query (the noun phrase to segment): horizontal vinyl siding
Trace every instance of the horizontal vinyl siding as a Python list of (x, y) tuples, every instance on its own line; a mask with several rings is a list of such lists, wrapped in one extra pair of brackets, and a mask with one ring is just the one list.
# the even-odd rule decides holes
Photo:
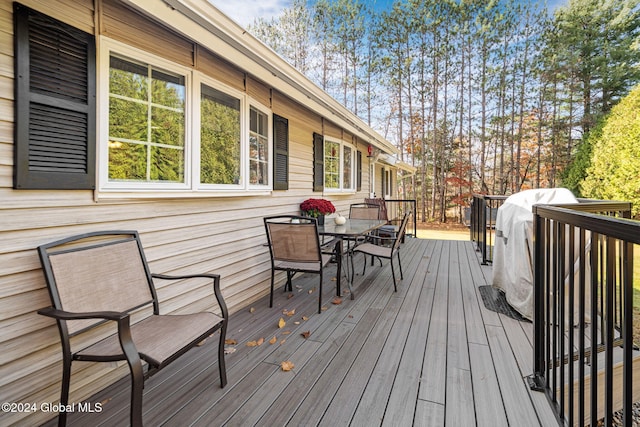
[(271, 99), (270, 90), (262, 84), (256, 80), (250, 77), (246, 77), (246, 90), (248, 95), (253, 99), (259, 102), (263, 105), (269, 107), (271, 106)]
[[(94, 0), (58, 0), (54, 2), (49, 0), (21, 0), (17, 2), (36, 10), (45, 12), (49, 16), (73, 26), (83, 31), (90, 33), (94, 31)], [(3, 0), (0, 5), (0, 13), (2, 13), (2, 18), (0, 18), (1, 28), (13, 29), (12, 6), (12, 1)], [(9, 19), (5, 19), (5, 12), (9, 14)], [(6, 21), (9, 25), (7, 27), (3, 26)]]
[(344, 133), (342, 129), (336, 125), (328, 121), (325, 121), (324, 126), (324, 136), (342, 140), (344, 135)]
[(101, 34), (123, 42), (140, 49), (157, 55), (186, 66), (194, 66), (194, 44), (174, 33), (161, 29), (158, 24), (140, 15), (133, 10), (124, 6), (115, 0), (102, 0), (101, 27)]
[(195, 68), (223, 83), (240, 91), (244, 90), (244, 73), (234, 67), (226, 61), (221, 59), (204, 48), (198, 47), (197, 63)]
[[(78, 225), (87, 221), (82, 215), (77, 216), (74, 210), (95, 205), (92, 191), (61, 192), (57, 191), (13, 191), (13, 135), (14, 129), (13, 90), (13, 7), (11, 1), (0, 0), (0, 201), (0, 302), (0, 365), (0, 397), (1, 401), (42, 403), (59, 401), (61, 369), (61, 354), (57, 328), (49, 319), (36, 314), (36, 310), (51, 305), (35, 248), (42, 242), (52, 240), (66, 231), (75, 233)], [(20, 3), (92, 34), (94, 23), (93, 1), (62, 0), (53, 4), (48, 0), (25, 0)], [(74, 368), (72, 401), (76, 401), (111, 383), (121, 375), (108, 375), (112, 367), (86, 364)], [(0, 414), (0, 425), (17, 423), (35, 425), (56, 415), (38, 411), (31, 414)]]
[[(222, 291), (231, 312), (247, 307), (269, 291), (270, 263), (262, 218), (268, 214), (299, 213), (299, 204), (308, 197), (323, 197), (322, 193), (312, 193), (312, 140), (314, 131), (342, 138), (343, 130), (253, 79), (247, 79), (247, 91), (256, 99), (268, 106), (270, 96), (273, 112), (289, 120), (290, 152), (290, 174), (289, 191), (273, 191), (272, 196), (199, 199), (102, 201), (95, 203), (93, 191), (12, 190), (13, 158), (13, 29), (12, 4), (9, 0), (0, 0), (0, 163), (0, 319), (0, 400), (12, 402), (58, 402), (60, 393), (61, 355), (58, 332), (54, 322), (35, 313), (50, 303), (36, 250), (38, 245), (74, 234), (107, 229), (138, 229), (152, 272), (171, 274), (211, 272), (220, 274)], [(179, 37), (174, 33), (160, 31), (157, 25), (111, 0), (99, 4), (101, 33), (184, 64), (195, 62), (198, 69), (228, 85), (244, 91), (246, 74), (207, 50)], [(208, 310), (216, 306), (210, 283), (187, 281), (157, 281), (162, 313), (181, 313)], [(80, 402), (129, 372), (125, 365), (74, 363), (70, 402)], [(93, 1), (52, 0), (26, 0), (23, 4), (89, 32), (93, 32)], [(348, 214), (348, 204), (363, 200), (368, 191), (368, 159), (363, 156), (363, 193), (328, 196), (342, 214)], [(0, 414), (0, 425), (21, 424), (37, 425), (56, 415), (39, 411), (32, 414)], [(97, 335), (108, 333), (104, 328)]]

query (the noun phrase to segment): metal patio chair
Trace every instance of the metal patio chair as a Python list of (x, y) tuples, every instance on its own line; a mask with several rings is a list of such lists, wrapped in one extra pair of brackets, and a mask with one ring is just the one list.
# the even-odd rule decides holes
[(363, 253), (364, 259), (363, 275), (365, 274), (367, 261), (365, 256), (370, 255), (372, 259), (372, 264), (374, 258), (383, 259), (389, 259), (391, 265), (392, 275), (394, 286), (394, 290), (397, 291), (396, 277), (393, 262), (393, 257), (396, 256), (398, 260), (398, 264), (400, 271), (400, 278), (402, 281), (403, 277), (400, 255), (400, 245), (410, 216), (410, 212), (406, 212), (403, 217), (398, 232), (392, 237), (385, 237), (375, 236), (371, 238), (377, 243), (364, 243), (355, 247), (352, 251)]
[[(228, 311), (220, 290), (220, 276), (213, 274), (169, 276), (150, 273), (137, 231), (100, 231), (74, 236), (40, 246), (38, 249), (53, 307), (42, 309), (37, 313), (56, 319), (62, 346), (63, 370), (60, 403), (63, 407), (68, 404), (72, 361), (112, 362), (127, 361), (131, 376), (130, 425), (142, 426), (143, 389), (145, 380), (220, 329), (218, 352), (219, 374), (222, 388), (227, 382), (224, 355), (224, 345), (228, 320)], [(213, 290), (220, 314), (209, 312), (176, 315), (160, 314), (160, 306), (153, 278), (163, 280), (202, 280), (212, 282)], [(66, 425), (66, 412), (59, 412), (58, 424), (62, 426)]]
[(388, 217), (388, 213), (386, 204), (385, 199), (377, 198), (365, 198), (365, 203), (370, 205), (379, 206), (379, 219), (387, 221), (387, 225), (382, 226), (378, 230), (378, 235), (386, 238), (390, 238), (394, 237), (397, 232), (399, 228), (397, 224), (402, 221), (397, 221), (397, 219), (394, 221)]
[(350, 204), (350, 210), (349, 219), (362, 219), (373, 220), (380, 219), (380, 206), (375, 204), (363, 203)]
[(285, 271), (287, 275), (287, 280), (284, 291), (292, 291), (292, 279), (296, 273), (311, 273), (319, 275), (318, 312), (320, 314), (322, 306), (323, 270), (330, 262), (332, 258), (332, 253), (322, 253), (316, 218), (312, 218), (293, 215), (281, 215), (277, 216), (264, 217), (264, 221), (271, 258), (271, 281), (269, 306), (273, 307), (273, 296), (276, 271)]

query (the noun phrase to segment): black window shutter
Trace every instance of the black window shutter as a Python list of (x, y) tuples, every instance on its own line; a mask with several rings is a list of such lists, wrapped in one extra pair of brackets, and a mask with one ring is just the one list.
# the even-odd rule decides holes
[(288, 162), (289, 156), (289, 142), (288, 119), (274, 114), (273, 117), (273, 130), (274, 134), (273, 138), (274, 142), (274, 190), (288, 190), (289, 168)]
[(94, 36), (14, 2), (15, 66), (15, 126), (14, 189), (95, 189), (96, 112), (95, 99), (96, 86), (95, 77), (96, 56)]
[(357, 176), (357, 191), (361, 191), (362, 185), (362, 152), (358, 151), (357, 152), (357, 172), (356, 170)]
[(314, 154), (313, 165), (313, 191), (324, 191), (324, 139), (322, 135), (313, 132), (313, 150)]

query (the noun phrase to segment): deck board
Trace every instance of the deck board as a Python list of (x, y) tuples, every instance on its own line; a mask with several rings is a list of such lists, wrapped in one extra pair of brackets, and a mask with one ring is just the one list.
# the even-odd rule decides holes
[(419, 392), (419, 399), (442, 405), (445, 404), (446, 366), (447, 348), (447, 336), (448, 324), (447, 320), (448, 298), (448, 287), (440, 284), (446, 283), (446, 272), (448, 260), (448, 251), (444, 251), (445, 242), (439, 241), (432, 259), (433, 265), (430, 266), (430, 271), (427, 275), (427, 285), (434, 287), (434, 301), (432, 307), (429, 330), (423, 362), (421, 384)]
[[(335, 266), (325, 277), (322, 314), (317, 313), (317, 276), (304, 275), (294, 278), (294, 292), (275, 291), (273, 308), (268, 308), (268, 296), (232, 314), (227, 337), (237, 340), (234, 352), (226, 356), (229, 385), (222, 390), (219, 386), (216, 356), (217, 336), (211, 338), (147, 381), (144, 399), (144, 425), (163, 426), (210, 426), (359, 425), (422, 426), (462, 425), (492, 426), (509, 425), (557, 425), (544, 395), (528, 389), (524, 377), (532, 371), (531, 324), (514, 320), (487, 310), (483, 304), (477, 288), (490, 282), (490, 267), (482, 266), (471, 242), (409, 239), (402, 247), (403, 279), (394, 293), (388, 260), (367, 269), (362, 276), (362, 256), (355, 257), (354, 301), (345, 291), (340, 304), (333, 304)], [(128, 378), (124, 378), (95, 395), (91, 400), (105, 403), (102, 413), (69, 415), (68, 425), (125, 426), (128, 422), (129, 400)], [(290, 373), (280, 370), (280, 363), (287, 359), (296, 365)], [(247, 342), (264, 339), (261, 346), (248, 347)], [(281, 316), (287, 322), (284, 328), (277, 328)], [(296, 312), (290, 317), (283, 314), (283, 310)]]

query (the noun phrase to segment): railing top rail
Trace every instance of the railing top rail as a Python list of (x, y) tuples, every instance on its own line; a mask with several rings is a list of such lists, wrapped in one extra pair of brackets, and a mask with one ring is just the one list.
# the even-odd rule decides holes
[(600, 234), (608, 236), (631, 243), (640, 244), (640, 221), (601, 215), (589, 212), (579, 211), (574, 208), (580, 205), (566, 205), (562, 206), (552, 205), (535, 205), (533, 208), (533, 213), (547, 219), (554, 220), (566, 224), (573, 225)]
[[(616, 211), (631, 210), (632, 203), (624, 201), (616, 201), (579, 198), (579, 204), (556, 205), (559, 206), (577, 206), (576, 210), (595, 212), (602, 211)], [(473, 197), (488, 200), (505, 200), (510, 196), (506, 195), (497, 195), (473, 194)]]
[[(588, 212), (601, 212), (608, 211), (606, 212), (619, 211), (631, 211), (632, 206), (632, 202), (618, 201), (592, 200), (591, 199), (579, 199), (579, 204), (568, 205), (567, 207), (577, 210)], [(566, 205), (558, 205), (563, 207)]]

